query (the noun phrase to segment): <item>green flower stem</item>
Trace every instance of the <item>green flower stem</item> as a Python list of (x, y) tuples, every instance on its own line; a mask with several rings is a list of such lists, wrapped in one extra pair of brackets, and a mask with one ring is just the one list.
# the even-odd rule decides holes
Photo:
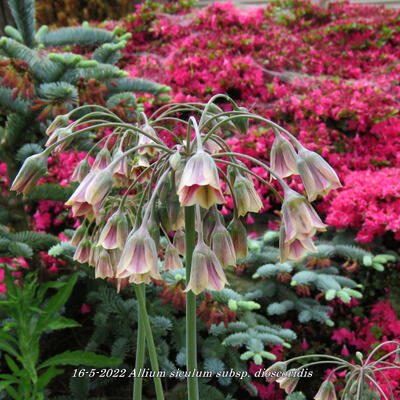
[[(135, 371), (139, 371), (144, 366), (145, 350), (145, 332), (143, 324), (142, 319), (141, 313), (139, 313), (138, 320), (138, 331), (136, 351)], [(139, 377), (134, 378), (133, 400), (142, 400), (142, 388), (143, 378)]]
[[(196, 295), (190, 290), (186, 295), (186, 356), (187, 372), (191, 371), (195, 372), (197, 368), (197, 350), (196, 337), (197, 333), (196, 328)], [(186, 284), (188, 284), (190, 277), (193, 251), (195, 246), (195, 209), (193, 205), (189, 207), (185, 207), (185, 228), (186, 250)], [(188, 400), (199, 400), (198, 383), (197, 377), (187, 377), (188, 395)]]
[[(150, 359), (152, 369), (155, 373), (155, 375), (159, 372), (159, 368), (155, 346), (151, 328), (146, 308), (145, 297), (145, 288), (143, 283), (139, 285), (135, 285), (135, 290), (139, 306), (140, 319), (142, 322), (145, 333)], [(156, 376), (152, 379), (154, 379), (155, 388), (156, 392), (156, 400), (164, 400), (163, 387), (162, 389), (161, 379)]]

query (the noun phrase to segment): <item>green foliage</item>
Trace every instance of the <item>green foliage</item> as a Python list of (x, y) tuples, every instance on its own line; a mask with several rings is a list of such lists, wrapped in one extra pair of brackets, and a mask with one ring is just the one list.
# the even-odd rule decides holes
[[(67, 282), (51, 282), (39, 284), (34, 273), (29, 273), (21, 284), (16, 283), (10, 274), (6, 274), (5, 280), (7, 291), (7, 298), (0, 301), (0, 312), (8, 317), (1, 322), (0, 337), (0, 349), (10, 373), (5, 372), (1, 374), (0, 393), (5, 392), (13, 399), (45, 399), (44, 390), (51, 380), (62, 373), (61, 365), (82, 365), (96, 367), (117, 366), (122, 360), (79, 350), (75, 351), (66, 351), (42, 361), (40, 344), (41, 338), (52, 331), (65, 329), (80, 326), (73, 320), (60, 315), (60, 311), (71, 295), (74, 286), (77, 280), (77, 275), (73, 275)], [(51, 290), (57, 291), (50, 297), (46, 298), (47, 292)]]
[(343, 244), (340, 238), (340, 234), (324, 241), (317, 242), (317, 253), (310, 253), (309, 256), (299, 261), (287, 261), (281, 265), (278, 261), (279, 250), (277, 246), (277, 236), (268, 231), (263, 237), (250, 241), (250, 252), (246, 262), (252, 265), (255, 270), (251, 277), (257, 281), (247, 292), (245, 298), (256, 300), (266, 306), (267, 315), (284, 315), (293, 311), (297, 311), (299, 322), (306, 323), (312, 320), (333, 324), (328, 315), (331, 308), (310, 297), (311, 293), (322, 293), (327, 301), (337, 298), (341, 299), (344, 303), (349, 303), (352, 298), (361, 298), (360, 285), (352, 279), (343, 275), (348, 273), (342, 266), (346, 264), (355, 263), (367, 267), (375, 265), (380, 261), (384, 263), (391, 261), (393, 256), (387, 254), (379, 256), (375, 256), (370, 252), (351, 244)]
[(27, 231), (23, 231), (15, 233), (9, 232), (4, 226), (0, 226), (0, 256), (4, 257), (5, 256), (32, 258), (34, 252), (42, 251), (46, 251), (51, 247), (58, 243), (58, 239), (49, 234), (44, 234), (37, 232)]

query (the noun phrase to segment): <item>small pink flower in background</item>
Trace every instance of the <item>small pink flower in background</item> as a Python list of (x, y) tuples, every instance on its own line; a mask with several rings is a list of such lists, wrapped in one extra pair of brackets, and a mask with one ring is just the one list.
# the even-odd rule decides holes
[(91, 310), (90, 306), (86, 305), (88, 304), (83, 303), (80, 309), (80, 313), (82, 314), (86, 314), (90, 312)]
[(348, 350), (346, 345), (343, 345), (341, 352), (341, 355), (345, 357), (348, 357), (350, 355), (349, 350)]
[(303, 351), (304, 351), (308, 350), (310, 346), (309, 345), (306, 339), (302, 339), (304, 340), (301, 343), (301, 347)]

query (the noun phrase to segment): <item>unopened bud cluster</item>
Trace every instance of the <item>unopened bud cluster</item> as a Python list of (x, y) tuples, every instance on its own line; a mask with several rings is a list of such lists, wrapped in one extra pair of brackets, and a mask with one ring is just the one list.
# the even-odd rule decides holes
[[(143, 113), (137, 115), (137, 124), (127, 124), (112, 112), (102, 109), (81, 107), (66, 115), (57, 117), (47, 130), (48, 138), (45, 152), (28, 157), (12, 185), (12, 190), (26, 194), (46, 172), (47, 157), (51, 152), (63, 150), (80, 136), (107, 127), (111, 132), (110, 136), (101, 138), (89, 153), (97, 152), (93, 165), (89, 164), (89, 155), (77, 165), (71, 179), (79, 184), (66, 203), (72, 207), (73, 216), (84, 219), (71, 241), (76, 247), (75, 260), (93, 265), (96, 277), (116, 279), (121, 282), (148, 283), (153, 279), (162, 279), (162, 270), (182, 268), (186, 249), (184, 208), (194, 206), (196, 211), (196, 245), (193, 253), (191, 273), (186, 290), (191, 290), (197, 294), (205, 290), (220, 290), (228, 283), (224, 270), (236, 265), (238, 258), (247, 258), (247, 232), (241, 220), (248, 212), (257, 213), (264, 207), (254, 184), (257, 179), (265, 185), (271, 185), (247, 168), (243, 161), (254, 161), (250, 156), (233, 153), (221, 135), (221, 130), (247, 131), (249, 119), (264, 121), (273, 127), (275, 138), (271, 151), (271, 166), (255, 161), (277, 179), (284, 192), (280, 238), (281, 260), (303, 257), (306, 251), (315, 251), (312, 239), (316, 232), (324, 230), (325, 226), (309, 202), (335, 188), (340, 187), (340, 183), (334, 171), (319, 155), (306, 149), (290, 134), (271, 122), (249, 112), (224, 96), (233, 106), (233, 111), (225, 112), (213, 103), (217, 96), (206, 104), (176, 104), (158, 111), (148, 119)], [(292, 174), (299, 174), (304, 182), (306, 197), (290, 189), (283, 179)], [(227, 196), (232, 198), (234, 207), (232, 219), (226, 223), (218, 208), (226, 202)], [(173, 135), (176, 144), (168, 146), (162, 138), (168, 133)], [(183, 125), (186, 129), (187, 135), (184, 141), (177, 132)], [(194, 114), (187, 120), (181, 120), (180, 115)], [(81, 117), (73, 117), (78, 110)]]

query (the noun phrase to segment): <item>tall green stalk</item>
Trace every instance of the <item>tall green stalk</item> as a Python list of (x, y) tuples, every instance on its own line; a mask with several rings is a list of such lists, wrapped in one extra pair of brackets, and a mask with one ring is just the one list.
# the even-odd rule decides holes
[[(145, 351), (145, 332), (141, 315), (139, 311), (138, 322), (138, 331), (136, 351), (135, 370), (138, 374), (144, 365)], [(142, 388), (143, 378), (139, 377), (135, 377), (134, 379), (133, 396), (133, 400), (142, 400)]]
[(142, 321), (142, 325), (144, 329), (147, 343), (152, 370), (155, 374), (154, 381), (156, 393), (156, 400), (164, 400), (163, 390), (160, 377), (157, 376), (159, 368), (155, 346), (151, 328), (146, 308), (145, 297), (145, 288), (143, 283), (139, 285), (135, 285), (135, 290), (139, 306), (139, 310), (140, 316), (139, 320)]
[[(186, 295), (186, 359), (187, 371), (193, 371), (194, 376), (197, 369), (197, 350), (196, 337), (197, 333), (196, 326), (196, 295), (190, 290)], [(185, 222), (186, 256), (186, 284), (188, 284), (190, 277), (193, 251), (195, 247), (195, 206), (185, 207)], [(188, 400), (199, 400), (198, 384), (198, 380), (197, 376), (187, 377), (188, 395)]]

